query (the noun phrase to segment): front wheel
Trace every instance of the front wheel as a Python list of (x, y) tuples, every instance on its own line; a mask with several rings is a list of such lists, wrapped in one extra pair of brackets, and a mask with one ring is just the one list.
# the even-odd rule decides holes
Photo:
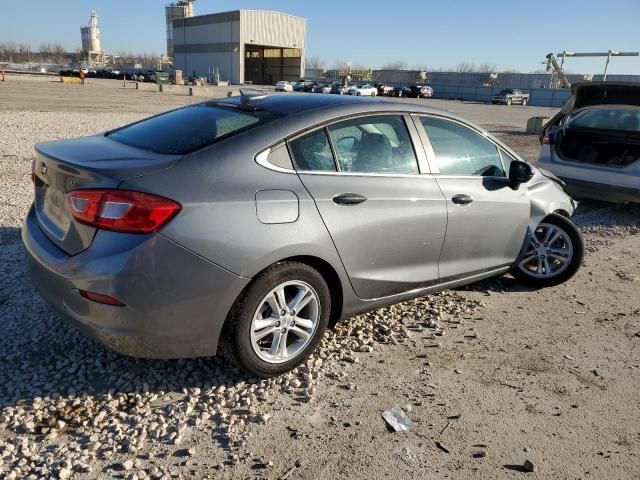
[(522, 106), (527, 106), (528, 101), (527, 98), (523, 98), (522, 102)]
[(518, 259), (511, 272), (517, 279), (534, 287), (545, 287), (558, 285), (568, 280), (576, 274), (582, 263), (584, 255), (584, 245), (582, 237), (578, 229), (573, 222), (567, 218), (555, 213), (546, 217), (526, 239), (527, 245), (523, 253)]
[(508, 106), (511, 106), (512, 104), (512, 99), (510, 98), (508, 98), (506, 102), (507, 107)]
[(239, 296), (224, 326), (221, 348), (223, 353), (231, 360), (245, 370), (262, 378), (278, 375), (295, 368), (304, 362), (321, 341), (329, 321), (331, 308), (331, 299), (328, 287), (322, 276), (313, 268), (305, 264), (297, 262), (283, 262), (270, 267), (258, 276), (248, 290)]

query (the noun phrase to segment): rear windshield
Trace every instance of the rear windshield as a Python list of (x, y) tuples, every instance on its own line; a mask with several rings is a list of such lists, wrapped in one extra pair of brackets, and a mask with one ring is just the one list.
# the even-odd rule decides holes
[(264, 111), (246, 111), (231, 107), (225, 107), (209, 104), (199, 104), (176, 110), (150, 118), (112, 132), (106, 133), (108, 137), (118, 142), (134, 147), (162, 154), (181, 155), (187, 154), (244, 131), (251, 129), (279, 118), (276, 114)]
[(596, 129), (617, 130), (631, 132), (640, 132), (640, 109), (610, 108), (599, 108), (597, 109), (587, 110), (577, 114), (571, 123), (572, 127)]

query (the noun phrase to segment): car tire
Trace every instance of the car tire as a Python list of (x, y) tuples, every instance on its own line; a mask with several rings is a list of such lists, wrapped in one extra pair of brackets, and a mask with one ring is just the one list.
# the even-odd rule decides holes
[(527, 106), (528, 101), (527, 100), (526, 98), (523, 98), (522, 102), (522, 106)]
[[(331, 297), (327, 284), (318, 271), (308, 265), (298, 262), (282, 262), (268, 268), (256, 277), (247, 289), (239, 296), (231, 310), (223, 329), (220, 348), (224, 356), (243, 369), (261, 378), (273, 377), (291, 370), (302, 364), (311, 353), (315, 350), (322, 338), (329, 322), (331, 310)], [(302, 299), (312, 298), (297, 312), (291, 313), (274, 312), (270, 305), (281, 306), (282, 301), (278, 295), (281, 287), (287, 308), (294, 308), (293, 301), (307, 289)], [(285, 338), (284, 351), (280, 351), (277, 340)], [(268, 334), (261, 339), (256, 338), (271, 329), (274, 333)], [(271, 321), (271, 325), (261, 327)], [(299, 332), (305, 332), (306, 338)]]
[(509, 106), (513, 105), (512, 104), (512, 99), (510, 98), (509, 97), (506, 101), (506, 105)]
[[(544, 218), (532, 235), (528, 235), (526, 241), (527, 245), (511, 269), (512, 275), (518, 280), (531, 286), (539, 288), (554, 286), (565, 282), (574, 276), (582, 265), (584, 254), (584, 242), (580, 232), (574, 223), (569, 219), (561, 215), (554, 213)], [(553, 239), (558, 235), (557, 239)]]

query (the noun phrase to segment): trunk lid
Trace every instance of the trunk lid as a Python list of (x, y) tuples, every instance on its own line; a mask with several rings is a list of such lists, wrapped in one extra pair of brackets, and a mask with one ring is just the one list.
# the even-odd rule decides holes
[(50, 240), (62, 250), (71, 255), (77, 254), (89, 247), (96, 233), (96, 228), (75, 221), (69, 209), (66, 193), (70, 191), (85, 188), (117, 188), (122, 181), (138, 176), (151, 174), (165, 169), (177, 162), (180, 156), (158, 154), (134, 148), (114, 141), (103, 135), (96, 135), (77, 139), (45, 142), (36, 145), (35, 174), (35, 209), (39, 224)]

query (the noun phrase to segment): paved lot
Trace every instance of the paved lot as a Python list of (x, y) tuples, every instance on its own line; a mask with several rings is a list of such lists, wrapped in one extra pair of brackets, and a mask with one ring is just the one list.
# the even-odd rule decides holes
[[(35, 80), (11, 80), (0, 85), (0, 363), (0, 478), (367, 478), (521, 478), (525, 459), (536, 466), (530, 478), (640, 478), (640, 294), (640, 208), (584, 202), (575, 218), (585, 236), (588, 251), (584, 266), (575, 279), (559, 287), (538, 291), (524, 288), (506, 277), (390, 307), (341, 322), (305, 367), (279, 379), (261, 382), (248, 378), (219, 359), (162, 362), (129, 359), (115, 355), (58, 320), (34, 292), (25, 275), (18, 229), (33, 197), (29, 174), (34, 142), (94, 133), (199, 99), (185, 96), (138, 92), (112, 81), (88, 81), (85, 87)], [(553, 114), (553, 109), (492, 106), (469, 103), (427, 100), (429, 104), (456, 112), (498, 134), (528, 159), (535, 159), (537, 139), (522, 134), (528, 116)], [(408, 432), (389, 433), (380, 415), (385, 409), (405, 405), (416, 426)], [(161, 401), (167, 392), (174, 392), (173, 400)]]

